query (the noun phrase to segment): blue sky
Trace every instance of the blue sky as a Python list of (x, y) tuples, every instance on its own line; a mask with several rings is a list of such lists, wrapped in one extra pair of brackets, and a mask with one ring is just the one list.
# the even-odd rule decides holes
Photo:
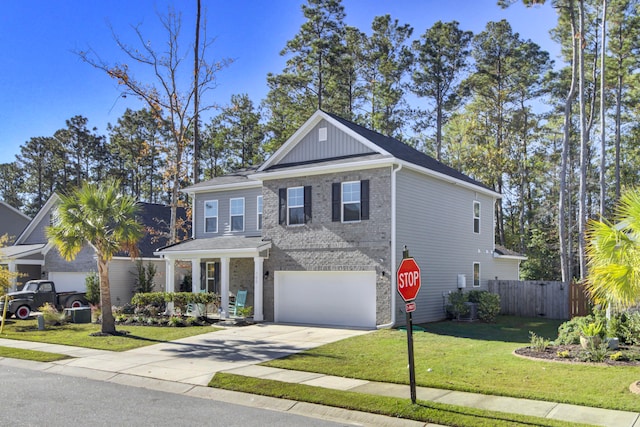
[[(170, 4), (183, 16), (183, 33), (191, 38), (195, 24), (195, 0), (119, 0), (99, 1), (77, 0), (3, 0), (0, 15), (0, 42), (3, 65), (0, 70), (0, 163), (13, 162), (21, 146), (32, 137), (52, 135), (57, 130), (65, 127), (65, 120), (79, 114), (88, 118), (90, 127), (96, 127), (99, 134), (106, 135), (107, 124), (116, 122), (126, 108), (138, 109), (144, 106), (132, 97), (122, 98), (117, 84), (104, 74), (81, 61), (73, 51), (93, 49), (108, 63), (124, 59), (112, 36), (110, 26), (125, 41), (134, 43), (132, 25), (140, 24), (141, 32), (155, 45), (160, 46), (165, 40), (165, 34), (160, 27), (157, 13), (165, 13)], [(300, 7), (304, 0), (202, 0), (203, 9), (206, 13), (208, 37), (216, 37), (209, 53), (209, 59), (234, 58), (234, 64), (217, 74), (218, 86), (209, 96), (208, 101), (223, 104), (227, 104), (232, 94), (247, 93), (256, 105), (267, 95), (266, 78), (267, 72), (280, 73), (286, 60), (279, 55), (286, 42), (296, 34), (304, 20)], [(414, 40), (435, 22), (457, 20), (461, 28), (476, 33), (483, 30), (487, 22), (507, 19), (522, 38), (533, 40), (551, 53), (553, 59), (558, 62), (559, 47), (549, 39), (549, 30), (556, 25), (556, 12), (547, 4), (529, 10), (518, 4), (504, 10), (496, 6), (496, 0), (343, 0), (346, 14), (345, 22), (368, 33), (374, 17), (388, 13), (402, 24), (407, 23), (414, 27)], [(141, 72), (134, 68), (133, 75), (144, 76)], [(184, 73), (191, 73), (189, 61)]]

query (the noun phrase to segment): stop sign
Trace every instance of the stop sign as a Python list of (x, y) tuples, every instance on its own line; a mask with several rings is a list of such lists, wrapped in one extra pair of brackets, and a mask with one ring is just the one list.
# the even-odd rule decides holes
[(420, 271), (419, 267), (413, 258), (406, 258), (402, 260), (397, 271), (397, 290), (405, 302), (413, 301), (416, 297), (421, 285)]

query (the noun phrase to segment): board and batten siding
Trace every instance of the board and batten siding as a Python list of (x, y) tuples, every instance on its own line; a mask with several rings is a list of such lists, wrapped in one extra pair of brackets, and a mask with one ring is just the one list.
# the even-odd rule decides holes
[[(326, 159), (353, 155), (375, 153), (357, 140), (334, 126), (329, 124), (326, 120), (322, 120), (319, 124), (314, 127), (289, 153), (287, 153), (279, 163), (284, 164)], [(319, 128), (326, 128), (327, 138), (325, 141), (319, 141)]]
[[(262, 187), (257, 187), (253, 188), (237, 189), (226, 191), (221, 191), (195, 194), (194, 211), (194, 216), (195, 238), (204, 238), (219, 237), (224, 235), (231, 236), (261, 236), (261, 231), (257, 229), (257, 197), (262, 195)], [(230, 211), (229, 213), (230, 201), (233, 198), (245, 198), (244, 232), (230, 232)], [(218, 228), (217, 233), (205, 233), (204, 210), (204, 202), (213, 200), (218, 200)]]
[(45, 234), (45, 229), (50, 225), (51, 221), (51, 212), (47, 212), (33, 230), (26, 238), (22, 243), (25, 244), (37, 244), (46, 243), (48, 240)]
[[(397, 173), (397, 190), (396, 256), (398, 266), (402, 258), (403, 246), (407, 246), (412, 257), (416, 260), (421, 270), (421, 288), (416, 300), (417, 308), (412, 317), (416, 323), (439, 320), (445, 317), (444, 307), (447, 302), (449, 292), (457, 292), (457, 274), (464, 274), (466, 278), (466, 290), (473, 289), (473, 263), (480, 262), (481, 286), (475, 289), (487, 289), (487, 281), (495, 276), (493, 261), (494, 224), (493, 220), (494, 200), (491, 196), (476, 192), (468, 188), (423, 175), (404, 168)], [(480, 233), (474, 233), (473, 216), (473, 201), (481, 202)], [(397, 296), (396, 315), (397, 322), (402, 325), (405, 321), (403, 300)]]

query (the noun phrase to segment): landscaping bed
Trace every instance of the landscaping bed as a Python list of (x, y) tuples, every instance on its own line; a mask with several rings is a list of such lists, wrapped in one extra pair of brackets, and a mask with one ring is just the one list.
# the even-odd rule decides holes
[(602, 362), (595, 362), (591, 359), (591, 355), (579, 345), (555, 345), (547, 347), (545, 350), (540, 351), (529, 346), (517, 349), (513, 352), (518, 356), (533, 359), (569, 363), (598, 363), (613, 366), (633, 366), (640, 367), (640, 347), (634, 346), (621, 346), (616, 350), (610, 350), (605, 353)]

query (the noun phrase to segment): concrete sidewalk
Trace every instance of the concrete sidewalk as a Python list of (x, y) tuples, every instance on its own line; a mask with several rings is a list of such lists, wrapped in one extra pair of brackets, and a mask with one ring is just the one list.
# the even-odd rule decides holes
[[(207, 384), (216, 372), (222, 372), (333, 389), (404, 398), (409, 399), (409, 386), (358, 380), (313, 373), (258, 366), (261, 362), (282, 357), (343, 339), (363, 334), (370, 331), (271, 324), (260, 324), (244, 327), (232, 327), (224, 330), (122, 352), (115, 352), (32, 342), (0, 339), (0, 346), (30, 349), (70, 355), (73, 359), (44, 363), (3, 358), (0, 364), (123, 384), (259, 407), (363, 425), (423, 426), (423, 423), (303, 403), (208, 388)], [(640, 413), (608, 410), (556, 403), (417, 387), (417, 399), (422, 400), (567, 421), (614, 427), (640, 427)]]

